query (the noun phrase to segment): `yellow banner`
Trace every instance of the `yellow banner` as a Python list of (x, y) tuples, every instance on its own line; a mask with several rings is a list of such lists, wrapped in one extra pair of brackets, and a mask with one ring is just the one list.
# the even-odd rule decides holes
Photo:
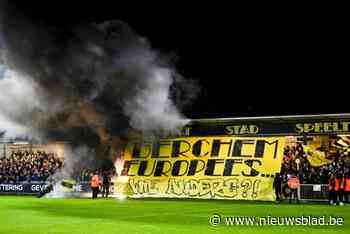
[(115, 194), (139, 197), (167, 197), (190, 198), (217, 199), (262, 200), (274, 200), (275, 197), (272, 186), (275, 174), (280, 171), (283, 154), (284, 137), (192, 137), (190, 138), (183, 138), (163, 139), (156, 142), (129, 143), (125, 149), (123, 161), (118, 163), (119, 175), (115, 184)]
[(320, 167), (320, 166), (328, 164), (332, 162), (332, 161), (326, 158), (326, 153), (318, 150), (315, 150), (310, 147), (303, 145), (303, 149), (306, 154), (307, 154), (307, 158), (312, 167)]

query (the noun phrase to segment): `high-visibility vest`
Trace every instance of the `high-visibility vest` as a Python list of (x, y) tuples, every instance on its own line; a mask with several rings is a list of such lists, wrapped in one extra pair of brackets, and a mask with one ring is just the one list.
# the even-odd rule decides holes
[(346, 178), (345, 181), (345, 191), (346, 191), (350, 192), (350, 178)]
[(345, 188), (345, 181), (346, 183), (345, 178), (342, 178), (341, 182), (340, 183), (340, 189), (344, 190)]
[(344, 178), (336, 178), (335, 189), (335, 191), (338, 191), (344, 189), (344, 181), (345, 183)]
[(93, 177), (92, 175), (91, 182), (92, 183), (90, 183), (93, 188), (99, 187), (100, 183), (100, 181), (98, 175), (94, 175)]
[(300, 185), (300, 183), (298, 177), (294, 176), (290, 178), (287, 183), (288, 183), (288, 186), (292, 189), (297, 189)]

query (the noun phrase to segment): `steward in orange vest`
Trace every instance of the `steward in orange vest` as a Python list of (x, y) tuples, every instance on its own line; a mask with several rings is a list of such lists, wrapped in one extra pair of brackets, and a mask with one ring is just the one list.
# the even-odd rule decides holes
[(299, 186), (300, 188), (300, 183), (299, 179), (296, 175), (292, 175), (288, 180), (287, 182), (288, 186), (290, 189), (289, 203), (292, 203), (292, 197), (294, 197), (294, 201), (295, 199), (297, 203), (299, 203), (298, 192), (297, 193)]
[(98, 172), (95, 172), (91, 179), (90, 184), (92, 191), (92, 199), (98, 198), (97, 197), (97, 196), (99, 192), (99, 187), (101, 184), (100, 178), (99, 177), (97, 173)]

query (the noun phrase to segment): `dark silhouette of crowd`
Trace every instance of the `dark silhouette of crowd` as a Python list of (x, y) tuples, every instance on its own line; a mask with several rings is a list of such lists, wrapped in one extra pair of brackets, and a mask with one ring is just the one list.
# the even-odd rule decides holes
[[(284, 193), (282, 187), (286, 188), (286, 184), (290, 191), (294, 191), (291, 187), (293, 179), (298, 181), (297, 189), (302, 184), (324, 184), (329, 197), (329, 203), (335, 205), (343, 205), (350, 202), (350, 162), (348, 153), (344, 150), (331, 148), (332, 150), (327, 149), (323, 146), (316, 149), (312, 149), (308, 146), (303, 147), (300, 143), (292, 146), (290, 145), (285, 146), (284, 151), (283, 159), (281, 167), (281, 173), (277, 173), (273, 185), (275, 192), (277, 201), (280, 203), (283, 191), (284, 197), (289, 197), (289, 202), (291, 203), (292, 196), (291, 192)], [(294, 190), (296, 201), (299, 202), (299, 196), (296, 189)], [(310, 163), (309, 159), (313, 162), (314, 163)], [(315, 163), (315, 158), (317, 158)]]
[[(295, 146), (286, 146), (284, 149), (284, 155), (281, 170), (281, 176), (286, 181), (288, 176), (294, 174), (298, 176), (301, 184), (328, 184), (330, 177), (340, 171), (345, 174), (349, 173), (350, 162), (347, 158), (347, 155), (342, 154), (340, 151), (337, 151), (331, 155), (329, 155), (332, 161), (331, 163), (327, 164), (317, 167), (312, 166), (308, 160), (307, 155), (300, 143)], [(324, 150), (322, 147), (317, 150)]]
[(6, 183), (29, 182), (36, 182), (45, 181), (58, 170), (63, 166), (63, 160), (56, 156), (52, 153), (47, 153), (43, 151), (34, 152), (24, 151), (17, 151), (11, 153), (9, 157), (0, 158), (0, 183)]
[[(44, 151), (12, 151), (8, 157), (0, 158), (0, 183), (7, 183), (30, 182), (41, 182), (45, 181), (58, 170), (63, 166), (64, 160), (58, 157), (53, 153), (48, 153)], [(116, 174), (115, 173), (115, 169), (95, 169), (91, 170), (87, 169), (83, 169), (77, 177), (77, 181), (89, 182), (93, 173), (97, 171), (100, 176), (107, 172), (112, 175)]]

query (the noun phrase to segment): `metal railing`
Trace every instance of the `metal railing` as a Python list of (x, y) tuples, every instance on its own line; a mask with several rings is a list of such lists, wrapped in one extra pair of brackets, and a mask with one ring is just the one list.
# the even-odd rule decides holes
[(300, 200), (309, 201), (328, 201), (328, 195), (329, 197), (328, 189), (328, 185), (326, 184), (301, 184), (299, 189), (298, 192), (299, 198)]

